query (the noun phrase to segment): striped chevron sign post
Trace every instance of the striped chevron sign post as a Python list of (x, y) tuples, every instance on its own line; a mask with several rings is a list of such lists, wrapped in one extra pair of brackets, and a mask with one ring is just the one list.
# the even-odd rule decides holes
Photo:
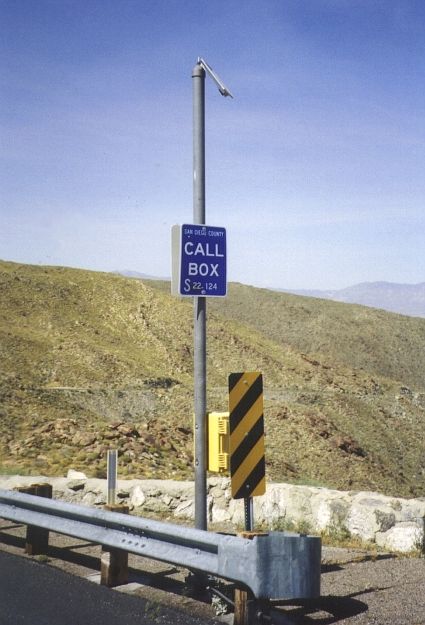
[[(245, 498), (246, 525), (252, 524), (248, 517), (252, 517), (250, 498), (265, 493), (265, 461), (264, 438), (263, 397), (263, 385), (262, 374), (257, 372), (230, 373), (229, 380), (230, 469), (232, 498)], [(252, 529), (250, 526), (245, 529)]]

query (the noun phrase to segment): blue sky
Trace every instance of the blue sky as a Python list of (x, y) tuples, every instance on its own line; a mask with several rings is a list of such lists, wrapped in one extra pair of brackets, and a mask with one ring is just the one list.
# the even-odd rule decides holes
[(234, 100), (221, 97), (211, 80), (206, 82), (207, 224), (228, 228), (229, 279), (250, 284), (281, 288), (339, 288), (364, 281), (422, 282), (425, 272), (425, 2), (399, 0), (195, 0), (0, 0), (1, 41), (0, 114), (1, 149), (0, 258), (22, 262), (65, 265), (104, 270), (128, 269), (161, 276), (170, 275), (170, 233), (173, 223), (192, 223), (192, 96), (191, 71), (199, 55), (204, 57), (234, 93)]

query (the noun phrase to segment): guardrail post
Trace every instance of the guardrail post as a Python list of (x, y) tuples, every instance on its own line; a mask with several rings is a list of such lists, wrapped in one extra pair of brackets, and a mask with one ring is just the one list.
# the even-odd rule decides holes
[[(123, 585), (128, 583), (128, 552), (118, 549), (102, 546), (101, 561), (101, 585), (112, 587)], [(129, 514), (129, 507), (121, 504), (106, 504), (103, 509), (113, 512), (119, 512), (125, 514)]]
[[(46, 554), (48, 550), (49, 534), (49, 530), (35, 526), (27, 525), (25, 548), (25, 553), (32, 556)], [(20, 487), (16, 489), (19, 492), (52, 499), (52, 486), (46, 483), (44, 484), (33, 484), (27, 487)]]
[[(250, 590), (235, 588), (234, 599), (234, 618), (233, 625), (253, 625), (257, 623), (262, 623), (269, 611), (270, 605), (268, 600), (258, 601)], [(244, 531), (237, 534), (243, 538), (252, 539), (256, 536), (267, 536), (267, 533), (255, 531)]]

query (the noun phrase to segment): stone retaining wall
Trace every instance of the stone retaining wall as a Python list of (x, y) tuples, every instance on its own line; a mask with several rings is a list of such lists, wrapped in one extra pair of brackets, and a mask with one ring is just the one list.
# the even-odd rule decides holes
[[(266, 495), (255, 498), (254, 507), (255, 525), (275, 529), (286, 529), (292, 526), (298, 531), (359, 537), (363, 541), (372, 542), (389, 551), (407, 552), (425, 549), (425, 498), (405, 500), (369, 492), (344, 492), (322, 488), (281, 484), (268, 484)], [(127, 504), (134, 513), (147, 516), (158, 515), (169, 520), (178, 519), (194, 519), (194, 482), (177, 482), (169, 480), (118, 480), (117, 499)], [(54, 498), (81, 504), (100, 506), (105, 504), (107, 492), (106, 480), (88, 478), (83, 474), (71, 470), (66, 478), (0, 476), (0, 488), (10, 489), (34, 483), (47, 482), (52, 484)], [(242, 527), (244, 521), (243, 500), (232, 500), (230, 493), (230, 483), (228, 478), (215, 477), (208, 480), (208, 517), (210, 522)]]

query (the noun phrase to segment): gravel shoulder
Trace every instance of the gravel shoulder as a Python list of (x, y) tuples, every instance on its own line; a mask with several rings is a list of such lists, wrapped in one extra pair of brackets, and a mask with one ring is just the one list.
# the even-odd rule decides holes
[[(401, 557), (388, 554), (371, 555), (368, 551), (323, 547), (321, 598), (307, 603), (287, 602), (274, 608), (274, 622), (287, 625), (314, 624), (329, 625), (336, 623), (343, 625), (425, 625), (425, 559), (417, 557)], [(170, 625), (184, 624), (203, 625), (227, 622), (231, 624), (231, 617), (217, 617), (206, 596), (203, 600), (196, 600), (187, 595), (184, 582), (187, 571), (169, 565), (129, 555), (130, 585), (120, 588), (121, 592), (140, 598), (154, 622)], [(35, 556), (38, 562), (50, 567), (56, 567), (74, 575), (96, 582), (99, 577), (100, 547), (70, 538), (51, 533), (48, 556)], [(23, 552), (25, 528), (0, 519), (0, 550), (24, 557)]]
[(323, 553), (321, 598), (307, 606), (285, 606), (285, 614), (291, 623), (307, 625), (310, 623), (326, 625), (334, 623), (341, 625), (420, 625), (425, 623), (425, 559), (417, 557), (402, 557), (389, 554), (383, 554), (373, 557), (366, 552), (324, 548)]

